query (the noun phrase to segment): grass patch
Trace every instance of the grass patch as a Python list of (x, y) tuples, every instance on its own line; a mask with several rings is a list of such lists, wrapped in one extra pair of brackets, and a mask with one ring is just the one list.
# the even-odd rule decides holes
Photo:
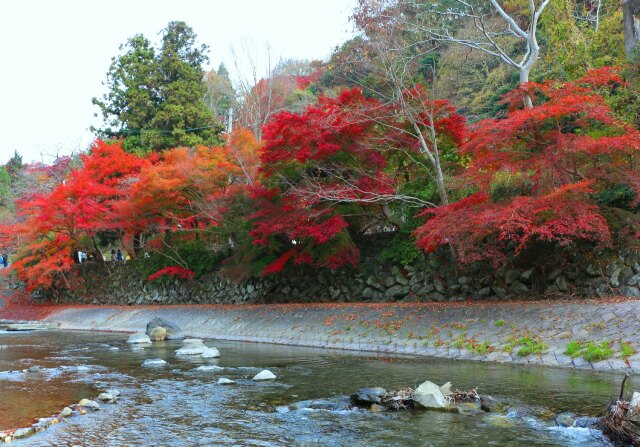
[(497, 327), (503, 327), (505, 324), (505, 320), (503, 319), (499, 319), (494, 322), (494, 326)]
[(595, 362), (607, 359), (613, 356), (614, 352), (611, 348), (611, 342), (604, 341), (599, 344), (592, 342), (587, 343), (584, 349), (582, 356), (585, 360), (591, 362)]
[(514, 351), (514, 349), (519, 348), (516, 352), (518, 356), (525, 356), (537, 354), (540, 354), (546, 350), (548, 346), (540, 339), (536, 337), (526, 336), (517, 337), (511, 336), (503, 350), (510, 353)]
[(622, 359), (626, 361), (628, 358), (636, 353), (636, 351), (632, 346), (630, 343), (620, 341), (619, 344), (620, 344), (621, 354)]
[[(565, 352), (568, 355), (573, 358), (580, 356), (589, 362), (595, 362), (608, 359), (614, 355), (614, 351), (611, 347), (611, 342), (605, 341), (599, 343), (593, 342), (583, 342), (572, 340), (567, 345)], [(621, 345), (621, 350), (622, 349), (622, 342)], [(628, 347), (632, 349), (631, 346)]]
[(565, 354), (573, 358), (579, 356), (584, 346), (585, 345), (581, 342), (575, 340), (571, 340), (567, 345), (565, 352)]
[(453, 346), (458, 349), (465, 349), (472, 352), (476, 353), (479, 355), (486, 355), (494, 351), (495, 347), (491, 345), (486, 341), (482, 342), (478, 342), (475, 338), (467, 338), (466, 333), (458, 336), (453, 340)]

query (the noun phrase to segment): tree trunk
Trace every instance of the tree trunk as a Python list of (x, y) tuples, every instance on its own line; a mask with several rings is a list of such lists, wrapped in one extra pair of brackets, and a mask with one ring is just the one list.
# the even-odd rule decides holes
[(624, 37), (625, 45), (625, 52), (628, 60), (632, 62), (638, 60), (638, 55), (640, 48), (640, 0), (623, 0), (622, 4), (623, 10)]
[[(526, 67), (521, 67), (519, 70), (520, 80), (520, 84), (526, 83), (529, 82), (529, 71), (530, 69)], [(524, 104), (526, 108), (533, 108), (533, 105), (532, 100), (530, 96), (524, 93), (523, 98)]]

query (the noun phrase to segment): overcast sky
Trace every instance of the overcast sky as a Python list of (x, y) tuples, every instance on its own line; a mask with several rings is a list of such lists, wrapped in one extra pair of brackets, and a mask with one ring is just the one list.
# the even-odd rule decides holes
[(210, 46), (211, 67), (216, 68), (222, 60), (231, 71), (230, 46), (240, 47), (242, 41), (252, 41), (261, 46), (268, 42), (275, 58), (324, 59), (330, 55), (332, 49), (352, 36), (352, 27), (348, 19), (356, 0), (171, 0), (117, 0), (101, 1), (79, 0), (15, 0), (0, 2), (0, 42), (1, 47), (0, 84), (0, 163), (6, 163), (16, 148), (25, 162), (41, 160), (41, 154), (62, 154), (85, 149), (92, 139), (87, 127), (102, 122), (92, 116), (98, 109), (91, 104), (91, 98), (105, 92), (101, 82), (105, 80), (111, 57), (118, 55), (118, 46), (135, 34), (142, 33), (156, 45), (159, 41), (158, 33), (172, 20), (183, 20), (193, 28), (202, 43)]

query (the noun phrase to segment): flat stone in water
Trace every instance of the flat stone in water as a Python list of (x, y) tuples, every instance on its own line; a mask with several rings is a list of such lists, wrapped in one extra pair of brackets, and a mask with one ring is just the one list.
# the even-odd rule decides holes
[(151, 340), (147, 334), (143, 333), (136, 333), (131, 335), (128, 339), (126, 343), (131, 344), (151, 344)]
[(218, 358), (220, 357), (220, 353), (217, 348), (213, 347), (208, 347), (210, 348), (206, 348), (202, 354), (202, 358)]
[(275, 380), (277, 377), (271, 371), (267, 370), (263, 370), (254, 376), (252, 380), (256, 381)]
[(196, 368), (195, 367), (195, 371), (208, 372), (213, 372), (215, 373), (223, 371), (225, 368), (214, 365), (203, 365)]
[(183, 347), (177, 350), (176, 351), (176, 355), (180, 356), (184, 356), (201, 355), (203, 354), (206, 348), (206, 347), (202, 346), (200, 347)]
[(145, 367), (163, 367), (169, 364), (164, 360), (159, 358), (155, 358), (153, 359), (147, 359), (143, 362), (142, 366)]
[(30, 427), (26, 428), (20, 428), (15, 431), (12, 438), (17, 439), (24, 438), (32, 435), (35, 434), (35, 428), (33, 427)]
[(237, 383), (233, 380), (223, 377), (222, 377), (218, 379), (217, 383), (221, 385), (227, 385), (233, 384)]

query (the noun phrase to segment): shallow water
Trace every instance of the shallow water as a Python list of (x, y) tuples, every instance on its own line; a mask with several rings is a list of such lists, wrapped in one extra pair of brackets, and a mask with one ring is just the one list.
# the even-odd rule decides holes
[[(120, 389), (122, 396), (118, 403), (101, 405), (101, 411), (73, 418), (31, 438), (12, 444), (28, 446), (179, 446), (532, 446), (602, 446), (602, 439), (587, 429), (563, 429), (556, 427), (552, 419), (557, 412), (571, 411), (581, 414), (597, 414), (619, 387), (620, 375), (533, 367), (376, 355), (314, 349), (209, 340), (208, 345), (217, 347), (223, 357), (209, 361), (178, 358), (173, 354), (180, 342), (160, 342), (136, 352), (125, 344), (126, 334), (43, 332), (0, 334), (0, 422), (0, 428), (29, 426), (37, 417), (49, 416), (84, 397), (95, 398), (103, 386)], [(451, 381), (455, 389), (477, 388), (480, 394), (490, 394), (509, 403), (508, 415), (485, 414), (477, 417), (426, 411), (382, 413), (346, 409), (347, 396), (360, 387), (379, 386), (391, 389), (417, 385), (425, 380), (441, 383)], [(248, 380), (262, 368), (268, 368), (279, 377), (276, 382), (256, 383)], [(149, 358), (163, 358), (170, 364), (163, 368), (141, 368), (142, 361)], [(221, 374), (194, 370), (202, 364), (214, 364), (228, 368)], [(216, 380), (222, 376), (239, 381), (236, 385), (217, 385)], [(27, 368), (35, 364), (44, 369), (36, 373), (8, 372)]]

